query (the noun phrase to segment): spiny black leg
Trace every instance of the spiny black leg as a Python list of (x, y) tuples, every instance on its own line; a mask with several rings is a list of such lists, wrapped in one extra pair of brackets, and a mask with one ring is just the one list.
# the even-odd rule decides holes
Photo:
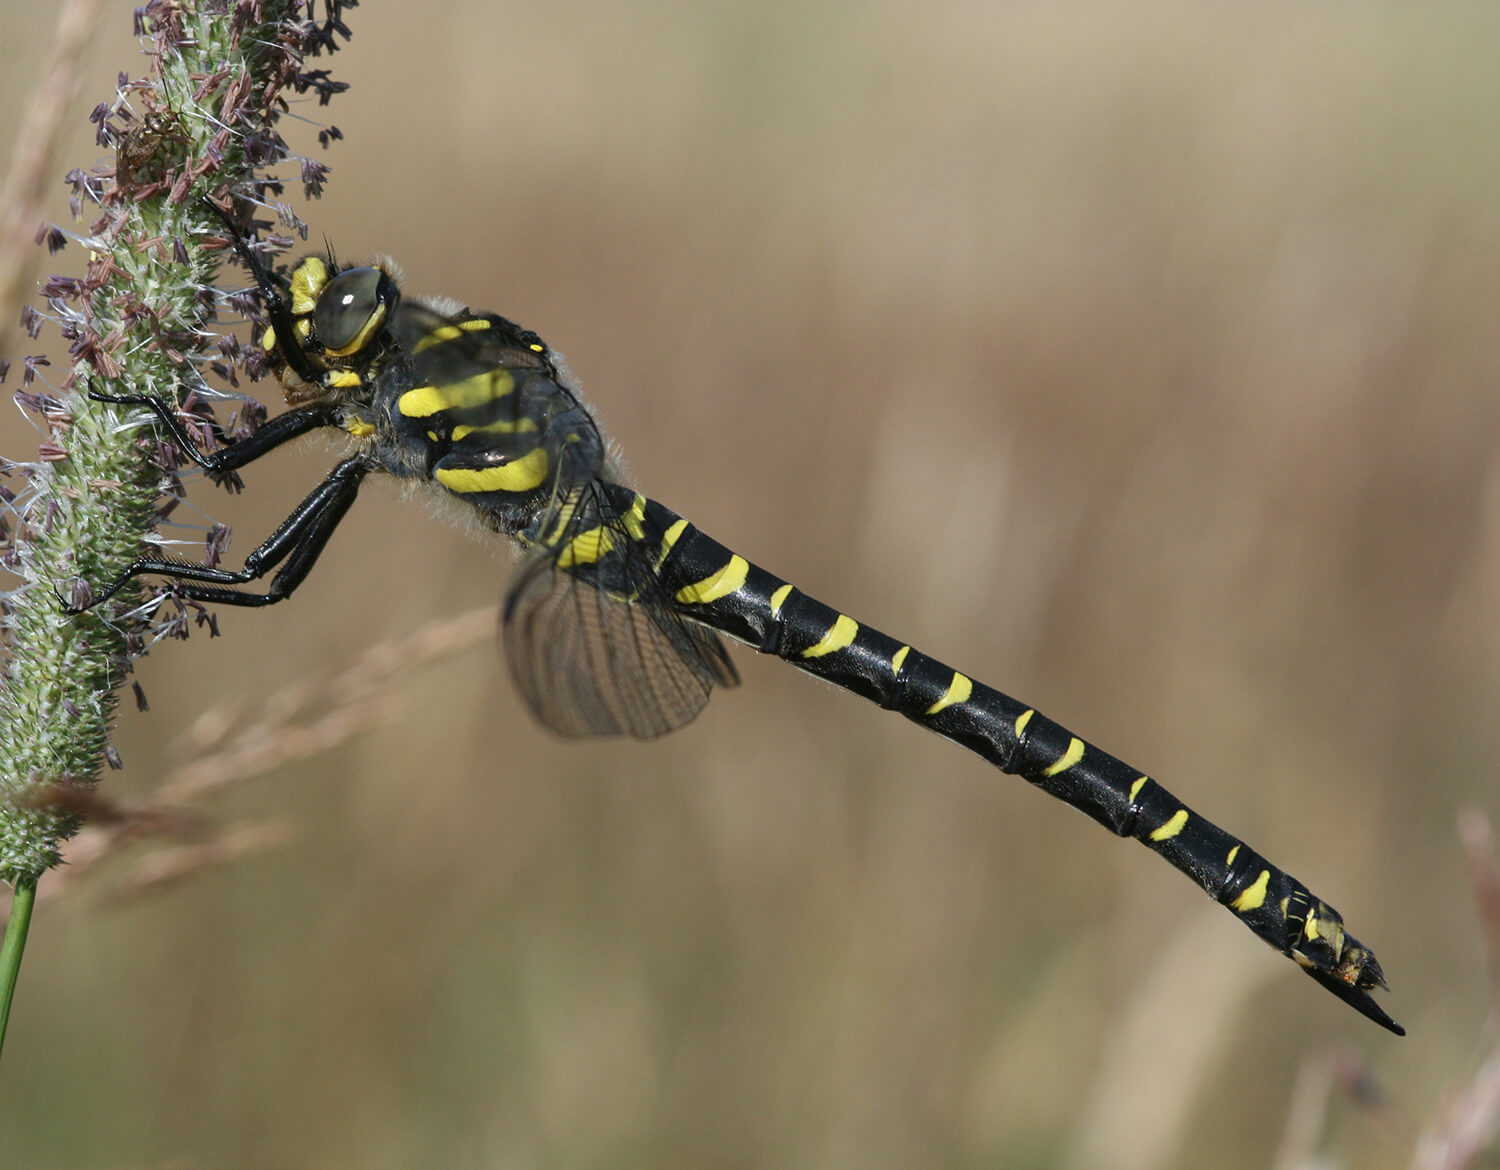
[(151, 410), (178, 446), (191, 461), (211, 474), (227, 473), (244, 466), (291, 440), (319, 427), (337, 425), (337, 409), (324, 405), (310, 406), (287, 411), (268, 421), (247, 438), (235, 442), (211, 454), (203, 455), (167, 400), (155, 395), (109, 395), (90, 387), (89, 396), (93, 400), (121, 405), (142, 406)]
[(284, 290), (271, 272), (252, 252), (239, 229), (227, 213), (208, 197), (204, 195), (203, 204), (224, 223), (231, 244), (245, 267), (255, 281), (265, 301), (267, 317), (274, 331), (279, 353), (298, 376), (312, 385), (321, 384), (323, 372), (312, 365), (297, 342), (293, 318), (286, 302)]
[[(66, 606), (69, 612), (80, 612), (106, 601), (134, 577), (148, 574), (164, 576), (183, 583), (179, 594), (191, 600), (249, 607), (271, 605), (289, 596), (305, 578), (356, 497), (361, 482), (371, 467), (358, 455), (342, 462), (307, 496), (267, 540), (246, 556), (243, 570), (233, 571), (164, 558), (143, 558), (127, 568), (106, 590), (81, 607)], [(265, 594), (244, 593), (224, 586), (244, 584), (260, 577), (285, 560)]]

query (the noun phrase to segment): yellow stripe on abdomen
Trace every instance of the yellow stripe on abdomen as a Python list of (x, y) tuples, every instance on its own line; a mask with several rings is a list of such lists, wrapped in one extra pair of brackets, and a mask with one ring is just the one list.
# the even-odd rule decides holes
[(794, 588), (791, 584), (787, 583), (777, 588), (771, 597), (770, 602), (771, 614), (773, 618), (777, 617)]
[(801, 656), (805, 658), (814, 658), (823, 656), (848, 647), (857, 635), (859, 627), (855, 620), (841, 613), (818, 643), (802, 651)]
[(968, 701), (972, 694), (973, 684), (967, 676), (955, 671), (947, 689), (943, 696), (927, 709), (926, 715), (934, 715), (951, 706)]
[(663, 536), (659, 556), (659, 561), (664, 561), (676, 543), (686, 531), (688, 527), (688, 521), (679, 517), (667, 530)]
[(615, 547), (615, 539), (607, 528), (600, 526), (588, 530), (569, 540), (556, 555), (554, 564), (564, 569), (579, 565), (595, 563)]
[(628, 534), (637, 541), (643, 541), (645, 535), (644, 520), (647, 501), (644, 495), (636, 493), (633, 498), (631, 508), (620, 518)]
[(1269, 871), (1262, 869), (1255, 882), (1241, 893), (1230, 905), (1231, 910), (1240, 913), (1244, 913), (1258, 909), (1265, 903), (1270, 877)]
[(1042, 772), (1043, 776), (1049, 778), (1057, 775), (1076, 765), (1083, 757), (1085, 750), (1085, 746), (1082, 740), (1076, 737), (1072, 737), (1068, 747), (1062, 756)]
[[(705, 579), (679, 589), (675, 596), (677, 601), (684, 604), (707, 604), (733, 593), (743, 586), (748, 576), (749, 565), (745, 558), (732, 554), (725, 566)], [(674, 534), (669, 529), (668, 538)]]

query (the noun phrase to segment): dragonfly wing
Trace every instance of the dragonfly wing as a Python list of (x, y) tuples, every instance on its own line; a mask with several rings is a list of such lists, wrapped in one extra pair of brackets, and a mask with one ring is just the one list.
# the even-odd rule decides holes
[[(623, 734), (649, 740), (690, 722), (706, 703), (715, 682), (733, 686), (739, 678), (716, 634), (683, 621), (672, 608), (657, 578), (652, 550), (632, 540), (620, 524), (601, 520), (597, 508), (573, 506), (557, 532), (545, 521), (539, 530), (550, 533), (548, 543), (536, 545), (518, 571), (503, 607), (503, 641), (516, 685), (539, 720), (556, 733), (570, 737)], [(607, 548), (585, 564), (570, 563), (560, 550), (576, 549), (605, 531)]]

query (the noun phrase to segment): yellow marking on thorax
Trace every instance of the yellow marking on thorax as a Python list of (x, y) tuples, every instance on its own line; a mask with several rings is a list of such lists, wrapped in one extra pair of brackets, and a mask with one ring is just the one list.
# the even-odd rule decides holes
[(295, 269), (290, 281), (290, 308), (293, 315), (305, 314), (314, 311), (319, 293), (328, 282), (329, 276), (326, 264), (318, 257), (306, 257)]
[(537, 431), (536, 421), (528, 416), (517, 419), (503, 419), (479, 426), (461, 424), (454, 427), (451, 436), (452, 441), (456, 442), (473, 433), (492, 434), (527, 433)]
[(409, 418), (424, 418), (448, 410), (482, 406), (511, 393), (515, 385), (514, 377), (507, 369), (495, 368), (443, 386), (426, 385), (413, 388), (400, 396), (396, 406), (402, 415)]
[(794, 588), (790, 583), (781, 586), (773, 592), (770, 601), (771, 614), (773, 618), (777, 617)]
[(1242, 892), (1230, 905), (1231, 909), (1239, 913), (1244, 913), (1258, 909), (1264, 904), (1268, 890), (1270, 875), (1269, 871), (1263, 869), (1253, 884)]
[(268, 353), (275, 349), (277, 341), (274, 327), (268, 326), (262, 336), (261, 343), (262, 349)]
[(1015, 723), (1015, 731), (1018, 737), (1022, 735), (1035, 713), (1034, 709), (1028, 709), (1021, 714), (1017, 719)]
[(817, 658), (846, 648), (852, 643), (858, 632), (859, 627), (857, 622), (846, 615), (840, 614), (818, 643), (802, 651), (801, 656), (805, 658)]
[(928, 716), (933, 715), (953, 705), (965, 702), (971, 697), (973, 684), (969, 678), (958, 672), (954, 672), (949, 685), (943, 696), (925, 711)]
[(1129, 793), (1128, 798), (1131, 804), (1134, 804), (1138, 795), (1142, 789), (1149, 781), (1149, 777), (1142, 775), (1133, 783)]
[(352, 436), (356, 438), (365, 438), (375, 433), (376, 429), (375, 425), (364, 419), (356, 417), (350, 417), (343, 422), (343, 428)]
[(1168, 840), (1178, 835), (1189, 821), (1189, 813), (1185, 808), (1181, 808), (1166, 822), (1149, 835), (1149, 840), (1158, 842)]
[(1077, 764), (1083, 757), (1085, 750), (1085, 746), (1082, 740), (1076, 737), (1072, 737), (1068, 747), (1062, 756), (1043, 771), (1042, 776), (1047, 777), (1053, 777)]
[[(719, 570), (701, 581), (684, 587), (677, 592), (676, 599), (680, 604), (707, 604), (733, 593), (743, 586), (748, 576), (749, 562), (737, 555), (731, 555), (730, 560)], [(668, 536), (675, 540), (669, 529)]]
[(893, 674), (899, 675), (902, 669), (905, 660), (911, 649), (909, 645), (902, 645), (892, 658), (891, 663)]
[(427, 333), (412, 348), (413, 354), (418, 354), (443, 342), (453, 340), (468, 332), (484, 331), (492, 328), (492, 322), (483, 318), (476, 318), (442, 326)]
[(463, 468), (439, 468), (433, 473), (439, 483), (453, 491), (464, 494), (497, 491), (516, 493), (532, 490), (544, 483), (548, 472), (548, 457), (545, 449), (538, 447), (520, 459), (501, 465), (477, 469)]
[(1304, 921), (1303, 930), (1304, 937), (1309, 941), (1317, 941), (1321, 936), (1318, 915), (1315, 907), (1309, 911)]

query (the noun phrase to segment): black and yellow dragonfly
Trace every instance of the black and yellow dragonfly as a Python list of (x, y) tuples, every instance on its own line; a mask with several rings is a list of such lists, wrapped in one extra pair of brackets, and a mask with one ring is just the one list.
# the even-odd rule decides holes
[[(608, 446), (560, 356), (536, 335), (498, 315), (404, 297), (388, 264), (342, 268), (330, 257), (306, 257), (285, 278), (260, 263), (230, 219), (215, 207), (241, 260), (256, 280), (269, 324), (261, 343), (286, 388), (288, 409), (242, 440), (202, 453), (170, 405), (160, 397), (92, 395), (104, 401), (147, 408), (188, 457), (215, 477), (229, 474), (297, 436), (323, 427), (345, 431), (351, 450), (237, 571), (159, 557), (142, 558), (79, 610), (100, 604), (141, 574), (170, 577), (175, 595), (205, 603), (263, 607), (289, 597), (306, 576), (371, 472), (419, 482), (468, 505), (485, 526), (518, 542), (526, 551), (503, 604), (503, 638), (517, 687), (540, 722), (563, 736), (658, 736), (694, 719), (715, 686), (739, 681), (719, 633), (888, 708), (1042, 788), (1122, 836), (1134, 837), (1185, 873), (1261, 938), (1343, 1001), (1396, 1034), (1404, 1033), (1369, 994), (1386, 983), (1374, 954), (1345, 931), (1340, 915), (1295, 878), (1187, 807), (1144, 773), (1095, 747), (1035, 710), (815, 599), (710, 538), (670, 509), (622, 484)], [(263, 593), (239, 588), (274, 572)]]

